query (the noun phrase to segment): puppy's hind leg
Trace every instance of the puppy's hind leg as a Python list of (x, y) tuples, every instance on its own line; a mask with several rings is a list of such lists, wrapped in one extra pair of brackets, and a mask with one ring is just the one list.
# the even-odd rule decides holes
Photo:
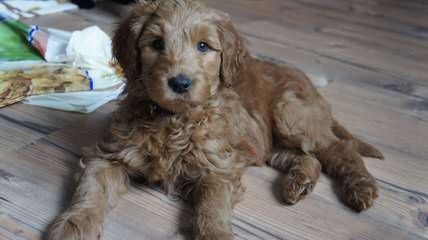
[(275, 144), (280, 151), (274, 154), (270, 161), (270, 165), (285, 173), (283, 184), (283, 197), (285, 202), (289, 204), (293, 204), (302, 199), (313, 189), (321, 171), (321, 165), (317, 158), (312, 156), (312, 151), (318, 144), (317, 138), (337, 139), (330, 131), (330, 135), (320, 131), (320, 125), (328, 124), (329, 120), (323, 116), (324, 111), (329, 112), (328, 105), (321, 99), (316, 96), (301, 94), (298, 89), (293, 89), (291, 84), (290, 89), (283, 89), (280, 96), (274, 104), (273, 115), (274, 125)]
[(118, 163), (112, 162), (108, 160), (93, 158), (87, 164), (81, 177), (76, 191), (73, 197), (72, 204), (64, 213), (59, 216), (49, 230), (48, 237), (49, 240), (91, 240), (100, 239), (102, 224), (105, 216), (116, 204), (120, 195), (126, 192), (126, 183), (128, 179), (123, 166)]
[(282, 178), (281, 184), (282, 190), (282, 197), (286, 204), (294, 204), (303, 199), (313, 190), (321, 172), (321, 165), (317, 159), (309, 155), (291, 150), (283, 150), (274, 154), (272, 158), (268, 161), (269, 165), (277, 169), (285, 174)]
[(315, 94), (311, 91), (307, 92), (298, 91), (298, 89), (289, 89), (284, 92), (281, 99), (275, 105), (274, 112), (275, 132), (277, 141), (288, 148), (293, 148), (298, 149), (307, 154), (314, 154), (320, 162), (322, 166), (322, 170), (335, 179), (340, 187), (340, 196), (347, 205), (357, 211), (361, 211), (371, 207), (378, 194), (376, 182), (373, 176), (368, 172), (360, 155), (376, 157), (382, 158), (381, 153), (371, 146), (360, 141), (355, 138), (343, 127), (334, 120), (332, 116), (329, 104), (319, 95)]
[(351, 208), (359, 212), (369, 208), (373, 205), (374, 201), (378, 196), (378, 187), (375, 179), (367, 170), (364, 164), (363, 160), (359, 154), (357, 144), (353, 141), (348, 141), (342, 140), (333, 143), (327, 148), (317, 152), (317, 156), (322, 164), (324, 171), (338, 182), (340, 189), (339, 193), (342, 200)]

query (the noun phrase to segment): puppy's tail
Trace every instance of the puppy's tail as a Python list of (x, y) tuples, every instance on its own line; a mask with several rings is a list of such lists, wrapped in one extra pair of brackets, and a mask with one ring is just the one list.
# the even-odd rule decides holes
[(336, 120), (335, 119), (333, 125), (332, 129), (334, 133), (339, 139), (344, 140), (350, 140), (356, 143), (359, 154), (364, 157), (368, 157), (375, 158), (383, 160), (384, 158), (383, 154), (377, 149), (373, 146), (367, 143), (362, 141), (355, 137), (344, 127)]

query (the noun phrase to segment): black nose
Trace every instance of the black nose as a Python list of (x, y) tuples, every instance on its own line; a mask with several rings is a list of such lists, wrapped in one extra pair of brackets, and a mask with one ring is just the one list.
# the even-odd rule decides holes
[(192, 84), (192, 80), (187, 76), (183, 74), (180, 74), (175, 77), (171, 78), (168, 80), (168, 84), (172, 89), (175, 92), (180, 94), (188, 92), (190, 89)]

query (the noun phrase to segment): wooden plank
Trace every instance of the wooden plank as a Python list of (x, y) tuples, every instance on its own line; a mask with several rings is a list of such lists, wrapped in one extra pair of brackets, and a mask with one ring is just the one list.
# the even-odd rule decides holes
[[(377, 204), (372, 210), (362, 214), (356, 214), (340, 205), (332, 194), (330, 183), (324, 179), (320, 181), (314, 193), (306, 200), (293, 207), (286, 207), (279, 203), (271, 192), (271, 185), (276, 176), (272, 169), (257, 169), (257, 175), (262, 171), (267, 171), (268, 181), (247, 174), (244, 181), (248, 188), (245, 200), (237, 206), (234, 221), (235, 229), (238, 235), (250, 236), (257, 233), (260, 239), (313, 239), (317, 236), (323, 239), (342, 239), (353, 236), (357, 233), (370, 239), (389, 236), (395, 239), (421, 239), (428, 232), (412, 222), (414, 214), (408, 211), (412, 208), (408, 203), (397, 201), (389, 195), (397, 196), (396, 189), (385, 193), (388, 189), (382, 187), (382, 194)], [(179, 227), (180, 213), (183, 209), (182, 203), (178, 203), (171, 200), (158, 191), (144, 187), (136, 191), (131, 191), (113, 212), (106, 224), (106, 239), (116, 239), (123, 234), (129, 234), (135, 237), (136, 231), (149, 239), (163, 239), (178, 235), (177, 224)], [(54, 192), (30, 182), (23, 181), (15, 177), (9, 176), (7, 181), (2, 180), (0, 187), (2, 193), (7, 194), (10, 204), (6, 204), (5, 211), (10, 215), (22, 221), (30, 222), (32, 227), (39, 229), (45, 229), (50, 221), (63, 206), (60, 199), (65, 192), (58, 191)], [(346, 227), (348, 223), (341, 220), (348, 219), (353, 222), (352, 232)], [(189, 210), (186, 206), (184, 219), (189, 219)], [(389, 225), (378, 220), (386, 218), (390, 219)], [(317, 194), (329, 195), (329, 202)], [(394, 207), (400, 215), (398, 219)], [(312, 227), (315, 231), (307, 232)], [(426, 200), (424, 197), (417, 196), (421, 199)], [(383, 211), (385, 207), (390, 211)], [(323, 193), (327, 189), (327, 194)], [(387, 205), (392, 202), (392, 206)], [(397, 202), (402, 203), (397, 206)], [(426, 207), (426, 203), (421, 207)]]
[[(3, 198), (7, 199), (15, 205), (9, 209), (9, 213), (22, 221), (30, 221), (36, 229), (43, 229), (50, 223), (46, 215), (55, 217), (55, 211), (60, 211), (64, 206), (60, 204), (62, 195), (69, 196), (71, 188), (65, 186), (70, 184), (70, 176), (78, 161), (69, 151), (51, 144), (42, 139), (36, 144), (20, 151), (14, 156), (10, 156), (0, 163), (0, 169), (4, 169), (3, 180), (1, 192), (5, 194)], [(242, 234), (246, 232), (256, 232), (261, 231), (261, 239), (284, 239), (295, 234), (296, 238), (290, 237), (297, 240), (299, 235), (292, 231), (299, 231), (306, 232), (298, 226), (311, 226), (307, 218), (300, 218), (301, 222), (296, 222), (295, 217), (305, 214), (313, 217), (315, 213), (324, 216), (329, 212), (333, 212), (330, 220), (322, 224), (339, 225), (342, 219), (351, 217), (358, 221), (361, 215), (355, 214), (338, 202), (331, 188), (331, 183), (324, 178), (320, 181), (315, 192), (306, 200), (297, 206), (286, 208), (278, 203), (271, 192), (272, 186), (277, 175), (271, 168), (254, 168), (249, 171), (248, 179), (245, 183), (250, 187), (243, 204), (248, 201), (249, 206), (240, 212), (240, 206), (237, 207), (237, 217), (236, 224), (245, 230)], [(382, 194), (377, 204), (361, 222), (361, 231), (375, 231), (371, 237), (392, 234), (397, 237), (399, 232), (410, 229), (416, 240), (427, 232), (418, 218), (420, 212), (424, 213), (428, 210), (426, 202), (428, 201), (427, 195), (406, 191), (384, 180), (381, 184)], [(135, 207), (131, 207), (127, 210), (117, 210), (130, 221), (125, 224), (129, 227), (135, 224), (131, 219), (140, 217), (142, 222), (148, 218), (152, 221), (160, 221), (164, 218), (170, 220), (167, 233), (156, 233), (156, 236), (171, 233), (178, 222), (175, 208), (181, 209), (175, 202), (169, 200), (161, 193), (153, 189), (142, 188), (143, 191), (135, 191), (124, 199), (144, 208), (141, 212), (136, 212)], [(388, 223), (371, 224), (370, 222), (376, 220), (389, 219)], [(118, 227), (116, 223), (112, 223), (113, 229), (122, 228), (123, 220), (121, 220)], [(253, 219), (261, 218), (264, 222), (254, 225)], [(326, 232), (325, 238), (336, 239), (333, 234)], [(346, 236), (349, 232), (340, 234), (337, 239)], [(153, 214), (161, 215), (161, 218), (152, 218)], [(272, 227), (271, 224), (279, 224), (283, 227)], [(406, 239), (407, 234), (403, 234), (399, 239)], [(303, 238), (311, 239), (313, 235), (308, 235)], [(321, 226), (317, 223), (321, 230), (329, 226)], [(259, 229), (261, 224), (262, 229), (270, 229), (264, 232)], [(385, 232), (373, 229), (384, 228)], [(279, 209), (271, 210), (272, 205)], [(24, 179), (13, 176), (25, 176)], [(418, 199), (418, 201), (409, 201), (409, 199)], [(258, 209), (253, 212), (249, 209)], [(148, 224), (157, 225), (157, 222)], [(48, 207), (45, 202), (50, 202)], [(268, 212), (262, 214), (263, 210)], [(399, 213), (400, 218), (396, 218)], [(303, 205), (303, 208), (297, 207)], [(246, 219), (250, 217), (251, 221)], [(167, 208), (164, 204), (168, 204)]]
[[(241, 30), (244, 34), (252, 36), (258, 36), (258, 29), (264, 29), (272, 34), (262, 36), (264, 40), (273, 42), (292, 45), (300, 49), (306, 50), (319, 55), (329, 57), (333, 59), (340, 59), (341, 61), (382, 72), (393, 76), (400, 75), (414, 81), (426, 79), (426, 66), (425, 62), (411, 62), (407, 59), (386, 52), (376, 51), (354, 44), (348, 44), (345, 39), (336, 40), (330, 36), (326, 36), (322, 34), (313, 35), (280, 25), (276, 23), (274, 24), (270, 22), (262, 20), (263, 21), (255, 21), (245, 24), (240, 25)], [(341, 45), (342, 47), (338, 48), (334, 45)], [(388, 59), (388, 61), (382, 61), (382, 59)]]
[[(0, 224), (1, 228), (0, 233), (0, 235), (2, 231), (6, 235), (12, 236), (14, 237), (9, 239), (18, 239), (35, 240), (40, 239), (42, 235), (41, 232), (40, 232), (29, 227), (22, 223), (17, 221), (9, 216), (3, 213), (0, 213)], [(10, 232), (6, 234), (6, 231)]]
[(5, 115), (0, 115), (0, 133), (1, 131), (0, 140), (0, 154), (9, 152), (14, 150), (18, 150), (21, 147), (31, 143), (44, 136), (44, 133), (39, 131), (39, 129), (29, 129), (29, 127), (23, 127), (22, 122), (17, 122), (16, 120)]

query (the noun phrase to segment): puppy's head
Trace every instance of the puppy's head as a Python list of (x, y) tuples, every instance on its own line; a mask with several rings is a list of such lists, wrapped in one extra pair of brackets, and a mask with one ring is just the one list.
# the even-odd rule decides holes
[(113, 53), (124, 70), (127, 81), (127, 94), (136, 97), (147, 97), (163, 108), (173, 112), (182, 112), (191, 107), (202, 103), (210, 99), (223, 87), (230, 87), (233, 78), (247, 56), (242, 40), (226, 15), (205, 7), (199, 2), (188, 0), (148, 0), (138, 3), (128, 18), (122, 22), (117, 30), (113, 39)]

